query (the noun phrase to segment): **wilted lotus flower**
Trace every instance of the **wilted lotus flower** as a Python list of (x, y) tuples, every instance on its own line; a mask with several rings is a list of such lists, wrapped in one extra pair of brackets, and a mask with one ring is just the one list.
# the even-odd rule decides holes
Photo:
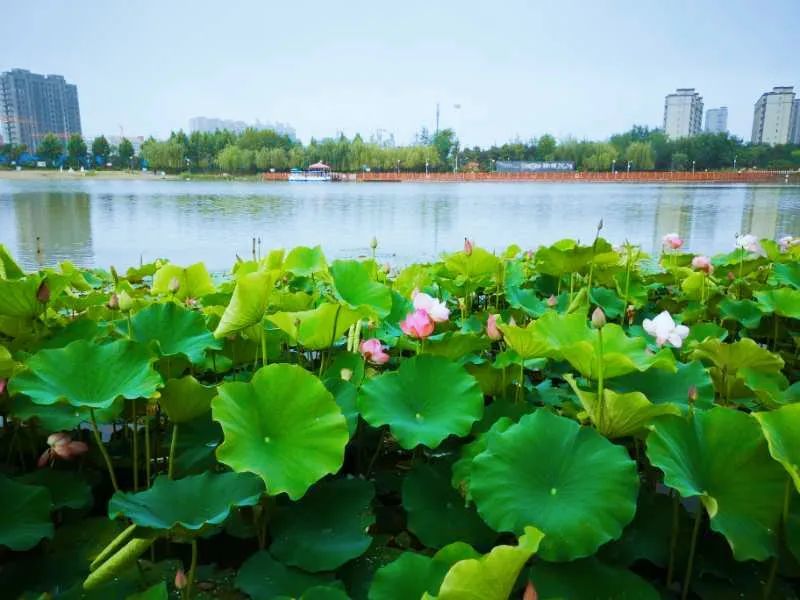
[(494, 314), (490, 314), (487, 319), (486, 331), (489, 338), (496, 341), (501, 339), (503, 336), (497, 325), (497, 319), (498, 315)]
[(188, 581), (185, 573), (183, 569), (179, 568), (176, 572), (174, 583), (176, 589), (181, 590), (186, 587)]
[(112, 293), (107, 303), (107, 307), (111, 310), (119, 310), (119, 298), (116, 293)]
[(628, 324), (628, 325), (632, 325), (633, 324), (636, 312), (634, 306), (629, 304), (626, 308), (626, 316)]
[(360, 351), (365, 360), (377, 365), (382, 365), (389, 361), (390, 355), (384, 351), (382, 344), (379, 339), (374, 338), (365, 340), (360, 344)]
[(433, 333), (435, 325), (428, 312), (422, 309), (418, 309), (406, 317), (400, 324), (401, 329), (405, 334), (418, 339), (425, 339)]
[(693, 269), (704, 272), (709, 275), (713, 273), (714, 269), (709, 258), (705, 256), (695, 256), (692, 260), (692, 265)]
[(683, 325), (677, 325), (668, 311), (662, 311), (654, 320), (644, 319), (642, 325), (646, 332), (656, 338), (656, 345), (661, 346), (668, 342), (675, 348), (680, 348), (684, 339), (689, 335), (689, 328)]
[(675, 250), (679, 249), (683, 245), (683, 241), (677, 233), (667, 233), (662, 239), (663, 245)]
[(467, 256), (469, 256), (472, 254), (474, 246), (474, 242), (465, 237), (464, 244), (464, 251)]
[(738, 235), (736, 241), (736, 246), (753, 253), (763, 254), (763, 250), (757, 237), (754, 234)]
[(796, 238), (790, 235), (788, 235), (780, 238), (778, 241), (781, 252), (786, 252), (792, 247), (800, 244), (800, 238)]
[(607, 321), (604, 311), (600, 307), (596, 307), (592, 314), (591, 319), (592, 327), (596, 329), (600, 329), (605, 326)]
[(168, 291), (173, 294), (177, 293), (180, 288), (180, 281), (177, 276), (173, 276), (170, 280), (168, 286)]
[(555, 307), (557, 304), (557, 299), (554, 295), (550, 294), (552, 295), (547, 299), (547, 305), (551, 308)]
[(38, 301), (42, 303), (46, 303), (50, 300), (51, 292), (46, 279), (43, 279), (37, 289), (36, 296)]
[(448, 320), (449, 316), (449, 310), (443, 302), (415, 289), (412, 295), (414, 309), (417, 311), (422, 310), (429, 316), (432, 321), (437, 322), (443, 322)]
[(38, 466), (42, 467), (46, 465), (53, 459), (57, 457), (67, 460), (71, 460), (74, 457), (88, 452), (88, 446), (84, 442), (78, 441), (72, 441), (68, 433), (59, 432), (50, 435), (47, 439), (48, 447), (38, 460)]

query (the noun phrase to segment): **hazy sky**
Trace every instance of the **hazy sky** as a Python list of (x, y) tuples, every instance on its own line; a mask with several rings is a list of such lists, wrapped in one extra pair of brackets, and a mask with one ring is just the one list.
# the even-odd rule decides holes
[(662, 125), (664, 95), (679, 87), (697, 87), (707, 108), (728, 105), (730, 131), (749, 140), (753, 102), (773, 85), (795, 85), (800, 92), (800, 0), (678, 0), (447, 2), (433, 0), (294, 2), (243, 1), (50, 1), (11, 3), (3, 7), (0, 31), (0, 71), (19, 66), (35, 72), (61, 74), (78, 86), (84, 134), (115, 134), (164, 136), (172, 129), (187, 128), (191, 116), (289, 122), (303, 139), (386, 129), (405, 144), (422, 125), (433, 128), (436, 102), (441, 102), (441, 127), (453, 126), (464, 143), (482, 145), (551, 133), (558, 137), (603, 138), (636, 124)]

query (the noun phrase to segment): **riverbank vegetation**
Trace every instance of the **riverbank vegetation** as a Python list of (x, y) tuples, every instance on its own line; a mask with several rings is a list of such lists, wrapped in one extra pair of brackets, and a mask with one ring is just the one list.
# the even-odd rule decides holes
[[(704, 134), (670, 141), (661, 130), (635, 126), (630, 131), (616, 135), (605, 141), (566, 139), (558, 141), (548, 134), (528, 141), (519, 140), (488, 148), (462, 147), (454, 131), (447, 129), (431, 134), (423, 129), (412, 144), (404, 146), (376, 139), (368, 141), (359, 136), (313, 139), (307, 145), (269, 130), (247, 130), (240, 134), (224, 131), (201, 133), (174, 132), (164, 141), (146, 140), (136, 156), (130, 141), (124, 139), (118, 148), (112, 148), (103, 136), (94, 139), (89, 154), (78, 135), (70, 139), (66, 149), (56, 136), (44, 136), (37, 157), (51, 165), (123, 168), (147, 167), (153, 170), (169, 172), (252, 174), (273, 170), (286, 171), (292, 168), (305, 168), (321, 160), (337, 172), (390, 171), (422, 172), (427, 171), (494, 171), (498, 161), (570, 161), (581, 171), (648, 170), (671, 171), (737, 169), (750, 168), (784, 170), (800, 168), (800, 146), (787, 145), (773, 146), (750, 144), (728, 134)], [(0, 148), (0, 164), (35, 159), (23, 148), (7, 146)]]
[(371, 259), (328, 261), (319, 247), (264, 252), (254, 240), (252, 258), (238, 260), (227, 276), (211, 276), (203, 264), (181, 265), (159, 261), (128, 269), (81, 269), (69, 263), (26, 274), (0, 245), (0, 588), (7, 597), (100, 598), (275, 598), (400, 600), (537, 598), (795, 598), (800, 570), (800, 239), (762, 240), (744, 234), (728, 254), (710, 257), (685, 253), (677, 234), (666, 234), (662, 254), (650, 257), (629, 243), (617, 248), (598, 236), (589, 246), (568, 239), (530, 252), (513, 245), (497, 256), (466, 240), (462, 250), (396, 271)]

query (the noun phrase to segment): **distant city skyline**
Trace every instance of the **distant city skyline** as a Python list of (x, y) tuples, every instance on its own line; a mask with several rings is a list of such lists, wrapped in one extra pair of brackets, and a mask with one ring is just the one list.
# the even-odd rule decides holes
[[(221, 7), (217, 2), (178, 0), (158, 6), (110, 4), (89, 0), (78, 10), (70, 4), (17, 4), (5, 10), (0, 72), (19, 67), (42, 73), (60, 73), (80, 88), (83, 131), (165, 137), (174, 129), (186, 129), (190, 118), (199, 115), (292, 124), (301, 140), (359, 133), (366, 137), (380, 129), (391, 131), (399, 144), (409, 143), (422, 126), (434, 130), (436, 102), (441, 105), (441, 127), (454, 127), (464, 145), (485, 146), (518, 138), (525, 140), (549, 133), (557, 138), (602, 139), (637, 124), (662, 127), (664, 95), (679, 87), (695, 86), (708, 106), (728, 106), (728, 131), (742, 139), (750, 140), (754, 104), (762, 93), (776, 86), (800, 85), (796, 61), (800, 8), (796, 0), (730, 1), (722, 12), (714, 1), (662, 3), (621, 0), (609, 3), (577, 2), (565, 7), (513, 0), (496, 9), (475, 1), (433, 3), (414, 0), (382, 10), (360, 2), (307, 2), (299, 14), (295, 6), (242, 1)], [(713, 11), (717, 20), (712, 32), (703, 20), (684, 18), (687, 11)], [(35, 23), (38, 43), (30, 44), (31, 23)]]

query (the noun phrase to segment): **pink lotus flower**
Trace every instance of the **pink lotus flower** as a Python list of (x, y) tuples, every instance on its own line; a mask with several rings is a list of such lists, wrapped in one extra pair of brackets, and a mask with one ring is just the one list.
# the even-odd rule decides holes
[(501, 339), (503, 336), (497, 325), (497, 319), (498, 315), (494, 314), (490, 314), (487, 319), (486, 331), (489, 338), (496, 341)]
[(428, 312), (422, 309), (418, 309), (408, 315), (405, 320), (400, 322), (401, 329), (405, 334), (418, 339), (425, 339), (433, 333), (435, 325)]
[(389, 361), (390, 355), (384, 351), (382, 344), (379, 339), (373, 338), (372, 339), (364, 340), (360, 345), (360, 351), (364, 359), (367, 361), (377, 365), (382, 365)]
[(7, 380), (3, 378), (0, 378), (0, 394), (1, 394), (5, 391), (7, 384)]
[(83, 454), (88, 451), (88, 445), (80, 441), (73, 441), (68, 433), (59, 432), (50, 435), (47, 439), (48, 447), (40, 457), (37, 464), (40, 468), (46, 465), (57, 457), (66, 460), (70, 460), (75, 457)]
[(749, 252), (763, 255), (764, 252), (758, 239), (755, 235), (751, 234), (737, 236), (736, 243), (737, 247), (747, 250)]
[(186, 587), (188, 581), (185, 573), (183, 569), (179, 568), (176, 572), (175, 576), (174, 583), (176, 589), (181, 590)]
[(467, 256), (471, 256), (474, 246), (474, 241), (470, 240), (469, 239), (465, 237), (464, 244), (464, 251)]
[(417, 290), (412, 293), (413, 306), (416, 311), (424, 311), (430, 318), (434, 322), (443, 322), (448, 320), (449, 316), (449, 310), (443, 302)]
[(662, 239), (663, 245), (668, 247), (674, 250), (681, 248), (684, 242), (677, 233), (667, 233)]
[(555, 296), (551, 294), (551, 296), (547, 299), (547, 303), (548, 307), (552, 308), (556, 306), (557, 304), (557, 300)]
[(714, 269), (709, 258), (705, 256), (695, 256), (692, 260), (692, 268), (699, 271), (702, 271), (709, 275), (713, 273)]

